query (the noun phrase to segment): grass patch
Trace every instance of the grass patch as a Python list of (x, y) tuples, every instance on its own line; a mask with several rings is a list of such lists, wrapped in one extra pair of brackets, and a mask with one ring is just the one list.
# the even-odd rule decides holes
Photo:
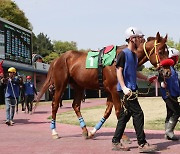
[(5, 105), (0, 105), (0, 109), (5, 109)]
[[(103, 116), (106, 106), (104, 105), (100, 106), (92, 107), (89, 108), (81, 109), (81, 112), (85, 121), (87, 126), (90, 127), (94, 127), (100, 120)], [(146, 112), (146, 110), (144, 111), (145, 115), (145, 129), (160, 130), (164, 130), (164, 124), (165, 114), (163, 114), (156, 116), (152, 116), (148, 115), (152, 112)], [(79, 122), (77, 117), (74, 111), (69, 111), (63, 113), (57, 114), (57, 122), (66, 124), (77, 125), (79, 126)], [(104, 123), (103, 127), (108, 127), (115, 128), (117, 123), (117, 120), (115, 115), (114, 108), (112, 112), (112, 113), (105, 123)], [(126, 128), (133, 128), (132, 117), (128, 123)], [(176, 130), (180, 130), (180, 124), (178, 123), (176, 127)], [(51, 118), (50, 116), (49, 118)]]

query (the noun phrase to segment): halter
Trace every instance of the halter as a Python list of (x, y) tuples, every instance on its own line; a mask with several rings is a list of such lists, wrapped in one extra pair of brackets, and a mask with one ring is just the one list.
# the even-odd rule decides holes
[(157, 52), (157, 45), (161, 44), (156, 42), (158, 41), (156, 40), (155, 39), (154, 46), (151, 50), (149, 54), (149, 56), (146, 49), (146, 45), (147, 41), (145, 42), (144, 42), (143, 46), (144, 52), (146, 56), (148, 59), (149, 61), (150, 59), (150, 57), (153, 52), (153, 50), (154, 50), (156, 58), (157, 66), (158, 68), (160, 64), (160, 58), (158, 53)]

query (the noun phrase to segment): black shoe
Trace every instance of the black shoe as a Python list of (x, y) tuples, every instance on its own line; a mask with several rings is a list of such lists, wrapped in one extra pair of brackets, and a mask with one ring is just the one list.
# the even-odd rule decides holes
[(155, 152), (157, 149), (157, 145), (152, 145), (148, 143), (144, 143), (146, 144), (139, 145), (139, 151), (140, 153), (144, 153)]
[(165, 139), (175, 141), (179, 140), (179, 138), (178, 137), (174, 135), (175, 136), (169, 137), (169, 136), (165, 134)]

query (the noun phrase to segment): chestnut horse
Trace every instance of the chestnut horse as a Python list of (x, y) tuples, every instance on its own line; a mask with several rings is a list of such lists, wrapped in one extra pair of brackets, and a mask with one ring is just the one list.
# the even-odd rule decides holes
[[(86, 69), (86, 66), (85, 66), (87, 54), (86, 52), (70, 51), (65, 53), (51, 63), (48, 73), (47, 78), (41, 89), (37, 99), (38, 101), (42, 97), (43, 93), (48, 89), (49, 85), (54, 84), (55, 86), (55, 92), (54, 99), (52, 102), (52, 119), (51, 126), (53, 138), (58, 138), (58, 134), (56, 131), (56, 114), (59, 106), (59, 102), (64, 92), (66, 88), (68, 83), (74, 88), (74, 98), (72, 106), (78, 118), (83, 132), (82, 133), (85, 138), (89, 138), (93, 133), (88, 133), (86, 126), (80, 111), (80, 107), (84, 92), (84, 89), (99, 89), (98, 74), (98, 69)], [(167, 38), (167, 34), (163, 39), (158, 32), (154, 39), (141, 44), (138, 48), (136, 52), (138, 59), (138, 65), (143, 65), (148, 59), (155, 68), (160, 68), (164, 76), (170, 76), (171, 74), (169, 66), (165, 66), (161, 67), (161, 62), (168, 58), (168, 52), (166, 44)], [(107, 94), (107, 107), (103, 118), (107, 119), (111, 113), (113, 105), (115, 109), (115, 113), (118, 118), (120, 112), (121, 106), (120, 98), (116, 88), (117, 82), (115, 62), (110, 66), (103, 67), (103, 83), (104, 89)], [(118, 47), (116, 52), (117, 54), (123, 50), (127, 46)]]

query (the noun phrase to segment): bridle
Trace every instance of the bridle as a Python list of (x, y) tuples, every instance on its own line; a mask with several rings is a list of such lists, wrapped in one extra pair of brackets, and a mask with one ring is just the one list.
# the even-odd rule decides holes
[(144, 41), (143, 48), (144, 52), (148, 60), (150, 61), (150, 57), (152, 54), (154, 50), (155, 53), (156, 60), (157, 66), (158, 69), (160, 66), (161, 61), (159, 55), (159, 53), (157, 51), (157, 45), (161, 44), (156, 42), (158, 41), (156, 40), (154, 41), (154, 45), (149, 54), (149, 56), (146, 49), (146, 45), (147, 41), (145, 43)]

